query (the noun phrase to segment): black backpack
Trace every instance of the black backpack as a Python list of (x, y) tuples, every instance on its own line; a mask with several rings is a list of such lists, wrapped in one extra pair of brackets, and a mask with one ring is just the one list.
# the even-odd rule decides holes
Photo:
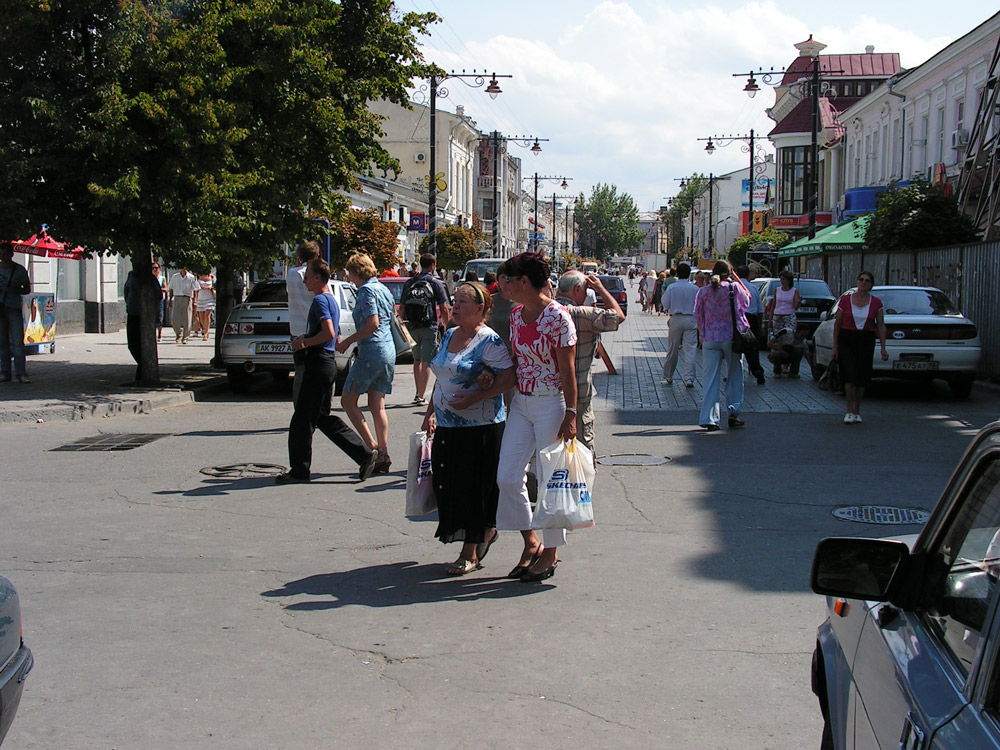
[(426, 278), (418, 278), (410, 285), (402, 302), (404, 317), (408, 324), (415, 327), (429, 327), (435, 322), (434, 310), (435, 306), (435, 290), (432, 282)]

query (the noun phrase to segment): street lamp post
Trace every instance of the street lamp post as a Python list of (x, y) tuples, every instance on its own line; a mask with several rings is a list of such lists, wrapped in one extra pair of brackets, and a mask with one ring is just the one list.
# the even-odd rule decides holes
[[(561, 196), (554, 193), (552, 197), (552, 265), (554, 269), (557, 261), (557, 215), (556, 200), (568, 200), (576, 196)], [(567, 224), (568, 222), (568, 203), (567, 205)]]
[[(512, 75), (493, 73), (487, 86), (486, 72), (446, 72), (435, 69), (431, 74), (429, 80), (429, 93), (430, 111), (429, 116), (430, 136), (428, 192), (428, 252), (436, 256), (436, 228), (437, 224), (436, 209), (438, 186), (438, 179), (436, 171), (436, 103), (439, 92), (443, 97), (448, 97), (448, 90), (439, 85), (451, 77), (460, 80), (471, 88), (480, 88), (486, 86), (485, 90), (493, 99), (502, 92), (496, 79), (500, 77), (512, 79)], [(464, 79), (473, 79), (471, 84)]]
[[(535, 226), (534, 237), (531, 243), (532, 250), (537, 250), (538, 242), (538, 224), (539, 220), (538, 213), (538, 186), (539, 182), (544, 180), (553, 181), (561, 181), (561, 188), (564, 189), (568, 188), (568, 181), (574, 179), (562, 176), (540, 176), (537, 172), (531, 177), (526, 177), (523, 179), (533, 179), (534, 183), (534, 216)], [(553, 247), (553, 261), (554, 259), (554, 245)]]
[(502, 212), (498, 204), (499, 160), (499, 153), (506, 150), (506, 143), (511, 142), (528, 149), (527, 143), (531, 142), (530, 151), (536, 156), (542, 151), (540, 141), (548, 142), (548, 138), (538, 138), (534, 136), (505, 136), (494, 130), (490, 136), (493, 148), (493, 253), (494, 257), (501, 257), (500, 234), (499, 230)]
[(705, 150), (710, 156), (716, 151), (717, 145), (725, 147), (734, 142), (742, 142), (741, 150), (750, 155), (748, 213), (748, 234), (752, 232), (754, 209), (754, 189), (758, 180), (761, 175), (766, 175), (766, 162), (764, 158), (765, 152), (756, 139), (754, 130), (750, 128), (749, 135), (712, 136), (705, 138), (698, 138), (699, 141), (708, 141)]
[[(689, 254), (693, 255), (694, 249), (694, 222), (695, 216), (693, 195), (690, 206), (691, 216), (690, 223), (689, 248)], [(693, 176), (689, 178), (674, 178), (674, 181), (680, 182), (679, 189), (684, 190), (687, 186), (690, 180), (694, 180)]]
[[(811, 74), (808, 82), (800, 79), (794, 83), (801, 87), (803, 94), (807, 91), (811, 99), (811, 141), (809, 165), (809, 187), (808, 202), (809, 224), (808, 236), (811, 240), (816, 234), (816, 219), (819, 191), (818, 166), (818, 156), (819, 152), (818, 137), (820, 127), (819, 100), (821, 94), (836, 96), (834, 89), (821, 90), (820, 59), (817, 55), (812, 57), (811, 66)], [(733, 77), (747, 77), (747, 83), (743, 90), (752, 99), (760, 89), (755, 76), (759, 76), (764, 84), (770, 86), (785, 86), (784, 75), (789, 71), (785, 69), (775, 70), (773, 68), (767, 71), (760, 69), (756, 72), (752, 70), (748, 73), (734, 73)], [(845, 73), (843, 70), (826, 70), (827, 74)]]

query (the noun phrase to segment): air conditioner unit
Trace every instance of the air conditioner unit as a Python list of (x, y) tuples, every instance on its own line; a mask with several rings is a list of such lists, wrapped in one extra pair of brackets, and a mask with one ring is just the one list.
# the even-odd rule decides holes
[(968, 145), (969, 139), (969, 133), (964, 129), (957, 129), (951, 133), (951, 147), (956, 150), (963, 149)]
[(421, 164), (426, 162), (427, 158), (427, 153), (420, 151), (414, 153), (414, 159), (415, 163)]

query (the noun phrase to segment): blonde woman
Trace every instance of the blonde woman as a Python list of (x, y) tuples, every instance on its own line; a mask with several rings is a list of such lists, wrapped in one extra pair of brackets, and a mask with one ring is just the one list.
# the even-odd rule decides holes
[[(377, 270), (370, 255), (355, 252), (348, 260), (345, 266), (348, 278), (357, 288), (357, 301), (352, 314), (356, 329), (356, 333), (340, 341), (336, 346), (338, 352), (345, 353), (352, 343), (357, 343), (357, 358), (346, 379), (341, 402), (353, 425), (369, 448), (378, 453), (375, 468), (376, 473), (387, 473), (391, 464), (387, 446), (388, 424), (384, 401), (385, 395), (391, 393), (396, 353), (391, 330), (391, 321), (395, 306), (393, 294), (376, 279)], [(362, 392), (368, 393), (368, 407), (372, 416), (376, 437), (372, 436), (359, 405), (359, 397)]]

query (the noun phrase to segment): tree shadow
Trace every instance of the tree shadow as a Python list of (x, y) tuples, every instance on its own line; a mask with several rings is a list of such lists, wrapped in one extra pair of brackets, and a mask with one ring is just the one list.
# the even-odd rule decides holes
[(286, 583), (281, 588), (262, 592), (261, 596), (271, 598), (308, 596), (317, 598), (283, 605), (285, 609), (293, 611), (323, 611), (354, 605), (380, 608), (449, 601), (475, 601), (481, 599), (504, 599), (536, 594), (554, 589), (552, 584), (526, 584), (519, 581), (498, 577), (479, 577), (475, 574), (458, 577), (447, 576), (444, 572), (445, 563), (419, 564), (415, 560), (362, 567), (352, 570), (313, 575)]

